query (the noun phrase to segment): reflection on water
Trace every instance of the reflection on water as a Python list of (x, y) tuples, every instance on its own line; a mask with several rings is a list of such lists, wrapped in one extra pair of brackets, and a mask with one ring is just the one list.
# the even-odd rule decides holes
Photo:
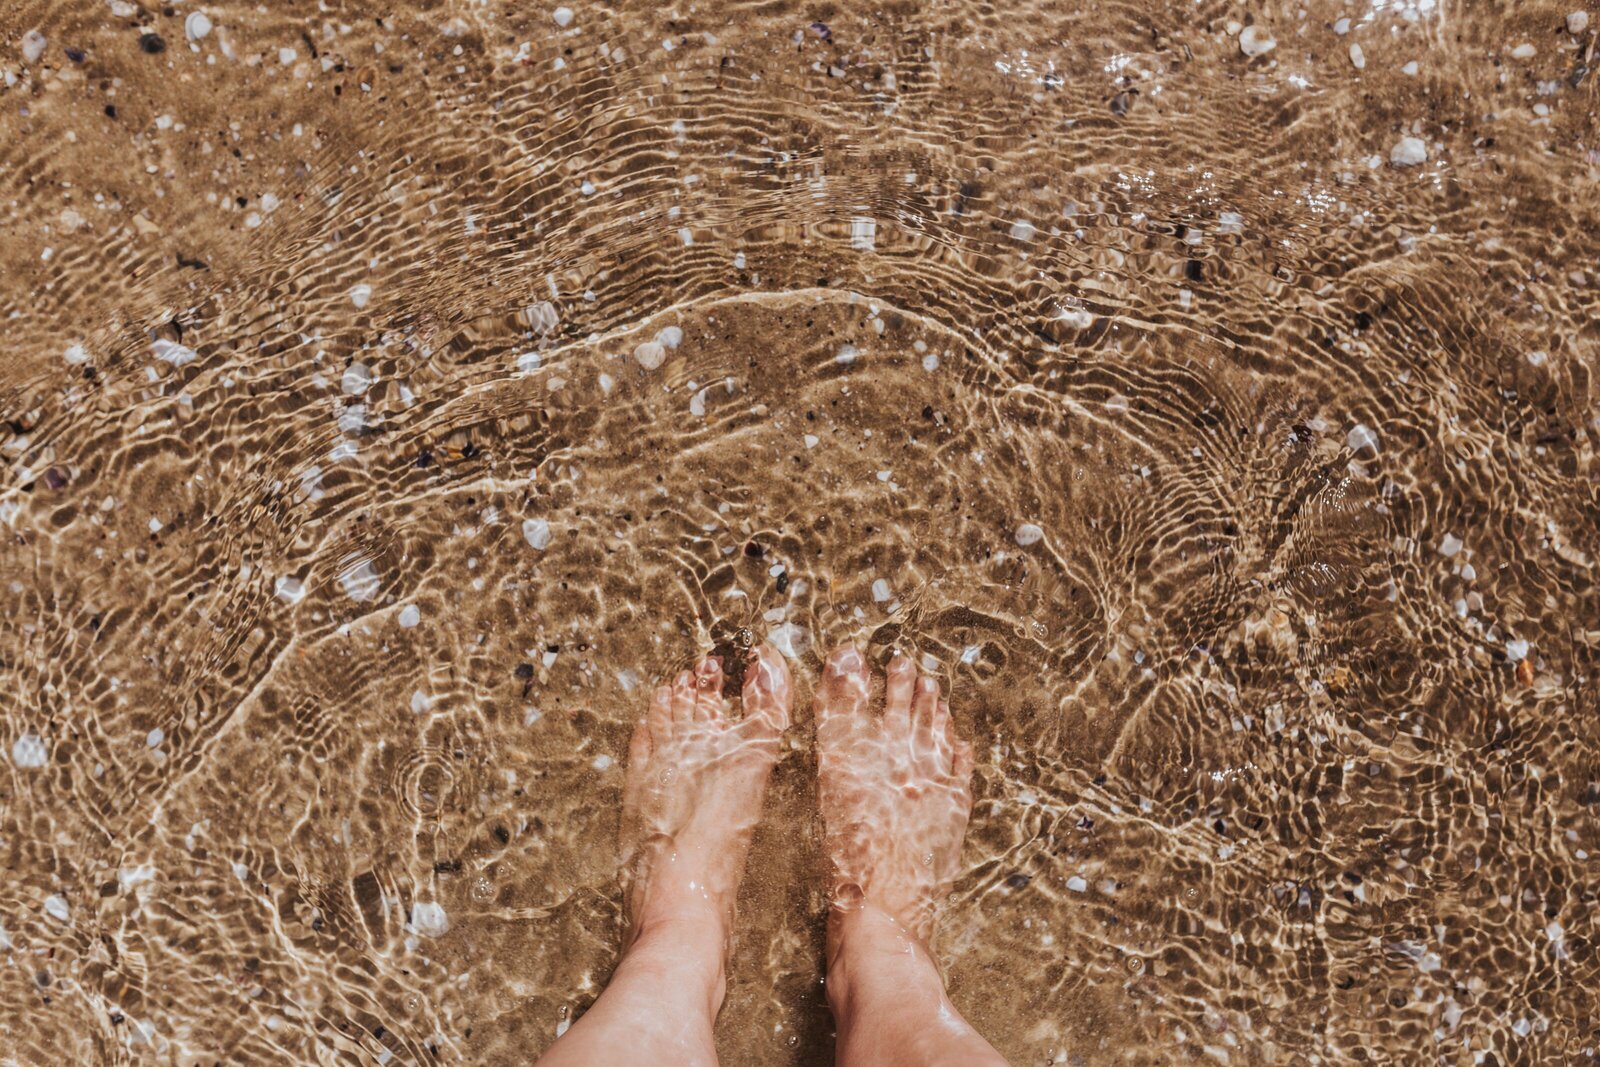
[[(880, 667), (898, 646), (943, 678), (977, 757), (976, 807), (939, 944), (957, 1004), (1016, 1063), (1576, 1063), (1596, 1055), (1597, 642), (1596, 315), (1600, 302), (1593, 28), (1576, 4), (1176, 3), (554, 5), (442, 0), (388, 6), (20, 0), (0, 12), (0, 298), (6, 322), (0, 496), (0, 1059), (21, 1063), (525, 1063), (599, 993), (621, 937), (614, 845), (624, 745), (652, 682), (705, 648), (772, 639), (807, 679), (832, 641), (859, 639)], [(779, 766), (746, 886), (720, 1039), (727, 1064), (824, 1064), (832, 1046), (820, 981), (823, 898), (810, 722), (803, 717)]]

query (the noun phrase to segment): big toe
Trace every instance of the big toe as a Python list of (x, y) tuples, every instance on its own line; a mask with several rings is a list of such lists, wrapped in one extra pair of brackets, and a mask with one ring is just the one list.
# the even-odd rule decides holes
[(857, 720), (866, 713), (870, 680), (866, 660), (855, 646), (847, 643), (836, 648), (826, 659), (817, 692), (815, 712), (819, 731), (833, 731), (843, 724)]
[(742, 696), (745, 720), (760, 723), (762, 728), (780, 732), (787, 728), (791, 720), (792, 688), (790, 673), (782, 655), (769, 644), (761, 644), (754, 649), (746, 670)]

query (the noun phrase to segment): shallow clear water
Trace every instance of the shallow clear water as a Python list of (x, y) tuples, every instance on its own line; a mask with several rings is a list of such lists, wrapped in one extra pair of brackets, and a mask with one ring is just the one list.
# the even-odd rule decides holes
[[(707, 648), (774, 639), (804, 680), (834, 641), (910, 650), (942, 675), (979, 756), (975, 814), (938, 945), (957, 1005), (1015, 1063), (1578, 1063), (1600, 1047), (1594, 880), (1600, 843), (1597, 338), (1600, 208), (1593, 30), (1564, 3), (1291, 3), (553, 5), (447, 0), (388, 6), (23, 0), (0, 11), (0, 461), (0, 1063), (527, 1063), (600, 992), (621, 936), (614, 849), (623, 748), (650, 683)], [(726, 1064), (825, 1064), (832, 1046), (821, 980), (823, 908), (809, 715), (800, 716), (754, 848), (719, 1037)]]

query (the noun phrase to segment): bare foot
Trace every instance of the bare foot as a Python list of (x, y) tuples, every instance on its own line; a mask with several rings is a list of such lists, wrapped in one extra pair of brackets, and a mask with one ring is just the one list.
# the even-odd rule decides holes
[(837, 648), (826, 661), (816, 697), (820, 805), (825, 825), (825, 844), (833, 866), (832, 902), (836, 915), (875, 906), (926, 945), (931, 937), (937, 904), (953, 882), (971, 806), (972, 750), (957, 734), (936, 679), (919, 675), (910, 659), (898, 653), (887, 667), (883, 715), (869, 711), (869, 673), (865, 660), (852, 645)]
[(631, 945), (653, 926), (681, 921), (707, 926), (725, 942), (752, 832), (760, 817), (765, 786), (779, 753), (780, 736), (790, 721), (791, 683), (783, 657), (765, 644), (753, 652), (742, 693), (742, 718), (732, 718), (721, 693), (724, 678), (720, 661), (704, 656), (694, 672), (682, 671), (674, 684), (657, 687), (645, 719), (637, 726), (630, 745), (623, 803), (622, 844)]

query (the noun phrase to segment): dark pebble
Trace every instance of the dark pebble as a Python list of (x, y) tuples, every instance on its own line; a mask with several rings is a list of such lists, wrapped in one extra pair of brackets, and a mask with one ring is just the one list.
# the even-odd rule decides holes
[(70, 61), (77, 63), (82, 63), (86, 57), (85, 51), (79, 48), (72, 47), (68, 47), (63, 50)]
[(520, 679), (526, 680), (532, 678), (534, 671), (532, 663), (521, 663), (515, 669), (515, 676)]
[(148, 32), (140, 35), (139, 45), (142, 50), (148, 54), (159, 54), (165, 51), (167, 47), (165, 40), (160, 35)]

